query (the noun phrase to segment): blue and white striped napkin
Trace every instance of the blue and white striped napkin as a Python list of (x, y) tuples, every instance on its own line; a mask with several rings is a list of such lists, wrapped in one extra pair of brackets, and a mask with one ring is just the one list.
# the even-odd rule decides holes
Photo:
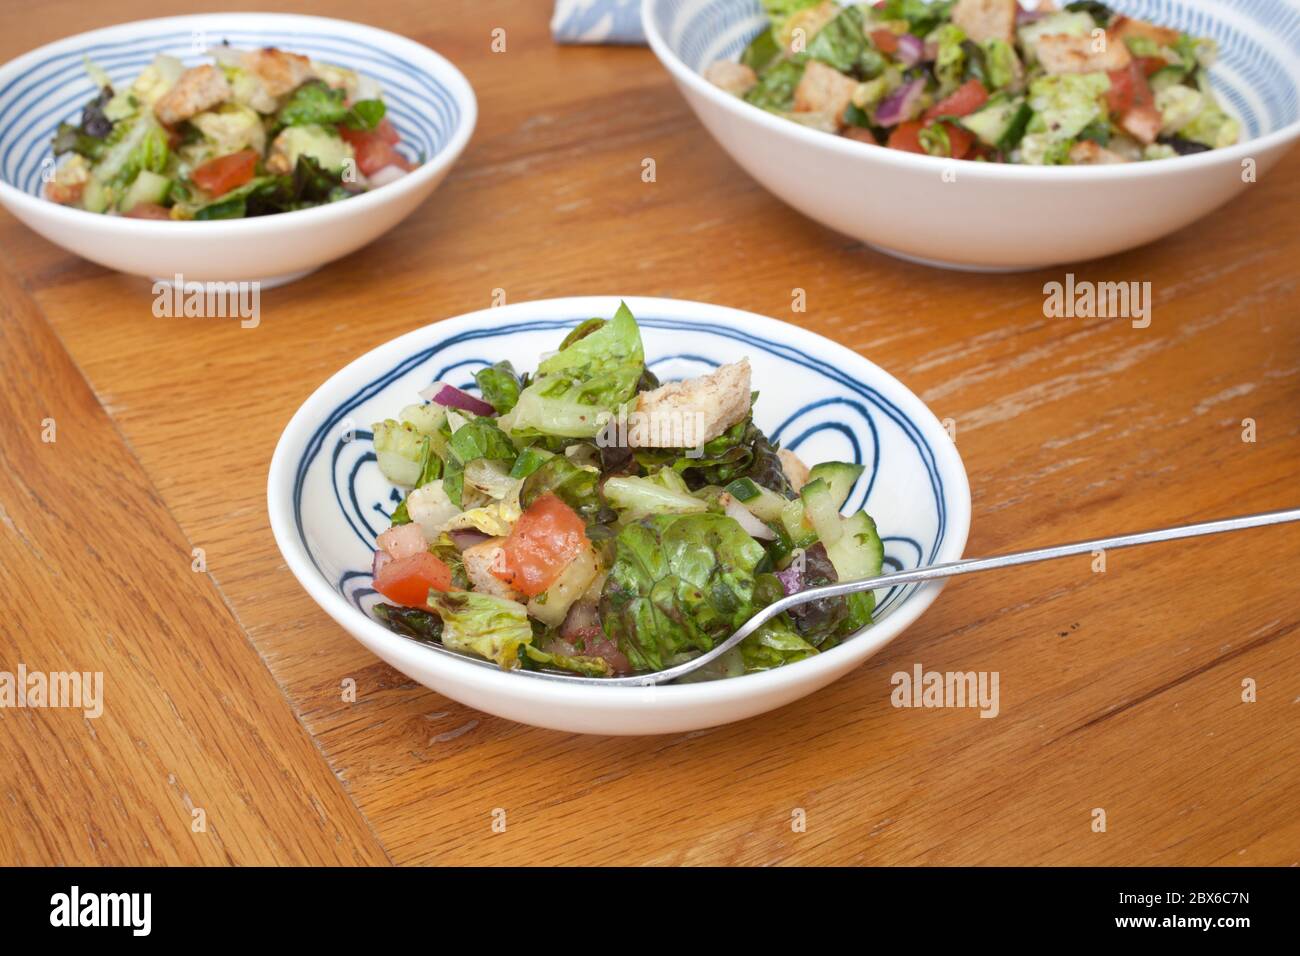
[(571, 44), (645, 44), (645, 39), (640, 20), (640, 0), (556, 0), (555, 11), (550, 25), (556, 42)]

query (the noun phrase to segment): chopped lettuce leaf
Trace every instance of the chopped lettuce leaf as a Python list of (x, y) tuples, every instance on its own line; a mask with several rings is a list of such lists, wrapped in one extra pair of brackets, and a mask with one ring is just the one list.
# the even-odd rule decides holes
[(429, 604), (442, 620), (441, 644), (450, 649), (479, 655), (498, 664), (502, 669), (511, 670), (520, 668), (520, 649), (532, 642), (533, 632), (525, 607), (516, 602), (482, 593), (470, 591), (443, 592), (430, 590)]
[(1044, 134), (1049, 143), (1058, 143), (1072, 139), (1093, 123), (1106, 118), (1107, 110), (1104, 97), (1111, 85), (1106, 73), (1064, 74), (1044, 76), (1036, 79), (1030, 84), (1028, 102), (1035, 114), (1028, 127), (1028, 134)]
[(601, 601), (601, 617), (605, 630), (636, 670), (659, 670), (679, 656), (709, 650), (755, 613), (755, 575), (766, 557), (764, 549), (729, 516), (708, 513), (649, 518), (622, 528), (615, 542), (615, 557), (604, 586)]
[(967, 36), (962, 29), (954, 24), (949, 23), (941, 26), (935, 32), (933, 38), (937, 45), (937, 51), (934, 69), (936, 77), (939, 81), (939, 96), (943, 97), (954, 91), (963, 82), (966, 57), (963, 44)]
[(868, 45), (864, 32), (862, 15), (858, 7), (848, 6), (842, 9), (833, 20), (819, 30), (808, 45), (806, 51), (808, 57), (824, 63), (841, 72), (847, 73), (853, 68)]
[(609, 478), (602, 489), (606, 499), (617, 512), (622, 522), (629, 523), (654, 515), (699, 513), (708, 510), (706, 502), (692, 494), (680, 474), (671, 469), (660, 469), (648, 477), (626, 476)]
[(612, 516), (601, 500), (599, 485), (601, 474), (597, 467), (578, 464), (565, 455), (552, 455), (542, 462), (524, 480), (520, 498), (522, 507), (526, 509), (545, 494), (553, 494), (570, 507), (589, 524)]
[(503, 415), (509, 412), (517, 403), (521, 388), (520, 380), (511, 363), (507, 360), (479, 369), (474, 376), (483, 399), (494, 407), (498, 415)]
[(1214, 148), (1221, 148), (1235, 144), (1240, 136), (1240, 123), (1216, 104), (1210, 103), (1189, 123), (1177, 132), (1182, 138)]
[(373, 426), (373, 442), (380, 469), (384, 476), (394, 483), (409, 487), (416, 487), (424, 471), (429, 447), (429, 439), (409, 423), (388, 419)]
[(645, 369), (644, 352), (637, 324), (626, 304), (621, 304), (613, 318), (567, 344), (539, 364), (536, 376), (520, 394), (514, 408), (500, 419), (501, 427), (524, 441), (543, 436), (587, 438), (597, 435), (619, 406), (635, 397), (637, 384)]
[(583, 676), (596, 677), (613, 677), (613, 668), (604, 658), (579, 655), (561, 655), (545, 652), (529, 644), (522, 647), (528, 661), (541, 667), (572, 672)]
[(764, 624), (753, 634), (743, 640), (739, 646), (744, 661), (746, 674), (768, 670), (814, 656), (818, 653), (818, 649), (808, 642), (793, 628), (784, 614)]

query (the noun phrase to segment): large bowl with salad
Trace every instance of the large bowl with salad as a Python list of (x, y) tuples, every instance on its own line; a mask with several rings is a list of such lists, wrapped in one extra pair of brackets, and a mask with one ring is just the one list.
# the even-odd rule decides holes
[(600, 297), (520, 303), (445, 320), (404, 335), (356, 360), (321, 386), (289, 421), (273, 457), (267, 494), (273, 533), (292, 573), (325, 611), (378, 656), (430, 688), (478, 709), (528, 724), (598, 735), (684, 732), (753, 716), (807, 695), (859, 665), (913, 623), (937, 595), (938, 587), (905, 587), (816, 602), (777, 617), (735, 649), (688, 678), (660, 686), (600, 685), (611, 678), (652, 674), (709, 651), (765, 605), (804, 588), (959, 558), (966, 540), (971, 506), (967, 479), (953, 441), (923, 403), (901, 383), (856, 353), (796, 326), (735, 309), (669, 299)]
[(436, 188), (466, 145), (475, 123), (476, 102), (469, 84), (454, 66), (425, 46), (395, 34), (346, 21), (295, 15), (242, 13), (185, 16), (128, 23), (82, 34), (39, 48), (0, 67), (0, 202), (35, 231), (81, 256), (121, 271), (174, 281), (287, 281), (365, 245), (408, 215)]
[(852, 3), (833, 0), (643, 0), (643, 23), (651, 46), (705, 126), (735, 161), (778, 197), (817, 221), (890, 254), (932, 265), (975, 270), (1030, 269), (1104, 256), (1160, 238), (1195, 221), (1259, 181), (1300, 134), (1300, 12), (1292, 0), (1261, 0), (1232, 4), (1211, 0), (1040, 0), (884, 0)]

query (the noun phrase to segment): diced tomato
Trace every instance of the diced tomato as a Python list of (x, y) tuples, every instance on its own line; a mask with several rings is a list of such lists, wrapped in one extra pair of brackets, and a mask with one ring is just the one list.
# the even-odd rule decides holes
[(400, 143), (400, 135), (387, 117), (382, 119), (373, 132), (376, 136), (393, 145)]
[(370, 176), (389, 166), (395, 166), (406, 171), (411, 171), (415, 167), (397, 151), (392, 144), (377, 138), (371, 138), (360, 143), (354, 143), (357, 167), (365, 175)]
[(160, 204), (152, 202), (139, 202), (132, 209), (125, 213), (125, 217), (130, 218), (153, 220), (171, 220), (171, 214), (168, 208)]
[(397, 145), (401, 140), (400, 135), (386, 116), (373, 130), (353, 130), (343, 125), (339, 125), (339, 132), (342, 138), (354, 146), (373, 139), (378, 139), (391, 145)]
[(1113, 71), (1108, 74), (1110, 85), (1106, 95), (1108, 106), (1112, 112), (1122, 114), (1133, 108), (1147, 106), (1153, 104), (1153, 96), (1146, 78), (1146, 73), (1140, 61), (1134, 60), (1125, 69)]
[(920, 142), (919, 134), (925, 125), (918, 119), (901, 123), (892, 131), (886, 145), (890, 148), (911, 152), (924, 154), (926, 152)]
[(246, 149), (241, 151), (216, 158), (205, 163), (193, 170), (190, 178), (201, 189), (213, 196), (220, 196), (250, 181), (254, 176), (258, 155), (253, 149)]
[(395, 603), (412, 607), (426, 607), (429, 590), (448, 591), (452, 589), (452, 574), (450, 568), (442, 561), (431, 553), (425, 551), (383, 563), (378, 569), (374, 579), (374, 586), (377, 591)]
[(891, 31), (883, 28), (871, 31), (870, 36), (877, 48), (883, 53), (891, 55), (897, 51), (899, 47), (899, 41), (898, 36)]
[(1134, 59), (1126, 68), (1109, 73), (1110, 87), (1106, 94), (1108, 106), (1112, 112), (1118, 113), (1120, 126), (1144, 143), (1153, 142), (1160, 129), (1162, 122), (1161, 115), (1154, 105), (1154, 97), (1147, 81), (1146, 74), (1140, 61)]
[(975, 141), (975, 137), (967, 130), (954, 124), (944, 123), (950, 146), (950, 154), (952, 158), (962, 159), (967, 157)]
[(399, 134), (386, 117), (371, 131), (351, 130), (344, 126), (339, 126), (339, 132), (343, 139), (353, 146), (358, 168), (364, 175), (370, 176), (389, 166), (394, 166), (409, 172), (415, 167), (394, 148), (400, 141)]
[(988, 91), (978, 79), (972, 78), (925, 112), (925, 119), (931, 119), (942, 116), (962, 117), (974, 112), (988, 101)]
[(546, 494), (534, 501), (516, 523), (502, 547), (502, 568), (492, 568), (493, 575), (508, 583), (516, 590), (531, 597), (542, 593), (558, 578), (568, 564), (590, 545), (582, 519), (566, 504), (553, 494)]

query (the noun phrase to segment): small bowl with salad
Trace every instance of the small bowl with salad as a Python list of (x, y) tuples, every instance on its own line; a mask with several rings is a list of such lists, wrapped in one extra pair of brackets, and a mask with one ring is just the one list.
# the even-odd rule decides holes
[(987, 270), (1026, 269), (1102, 256), (1158, 238), (1197, 219), (1260, 178), (1300, 134), (1300, 21), (1285, 0), (1234, 6), (1206, 0), (1134, 0), (1020, 3), (1015, 0), (644, 0), (643, 17), (649, 42), (705, 125), (736, 161), (778, 196), (817, 220), (889, 253), (934, 265)]
[[(272, 528), (290, 568), (317, 604), (371, 650), (414, 679), (461, 702), (511, 719), (561, 730), (613, 734), (675, 733), (742, 719), (794, 700), (850, 671), (913, 622), (937, 595), (937, 588), (901, 588), (815, 602), (779, 616), (726, 655), (683, 680), (660, 686), (600, 686), (604, 679), (650, 674), (708, 652), (765, 605), (806, 588), (960, 557), (969, 523), (969, 489), (957, 451), (938, 421), (907, 388), (858, 355), (804, 329), (738, 310), (666, 299), (585, 298), (522, 303), (438, 322), (387, 344), (357, 360), (320, 387), (289, 422), (273, 457), (267, 496)], [(539, 679), (547, 674), (588, 679), (586, 684)]]
[(0, 201), (37, 232), (85, 257), (123, 271), (168, 279), (286, 281), (368, 243), (409, 213), (438, 185), (466, 143), (475, 123), (475, 98), (463, 76), (443, 58), (413, 41), (362, 25), (320, 18), (271, 14), (218, 14), (145, 21), (98, 30), (43, 47), (0, 67)]

